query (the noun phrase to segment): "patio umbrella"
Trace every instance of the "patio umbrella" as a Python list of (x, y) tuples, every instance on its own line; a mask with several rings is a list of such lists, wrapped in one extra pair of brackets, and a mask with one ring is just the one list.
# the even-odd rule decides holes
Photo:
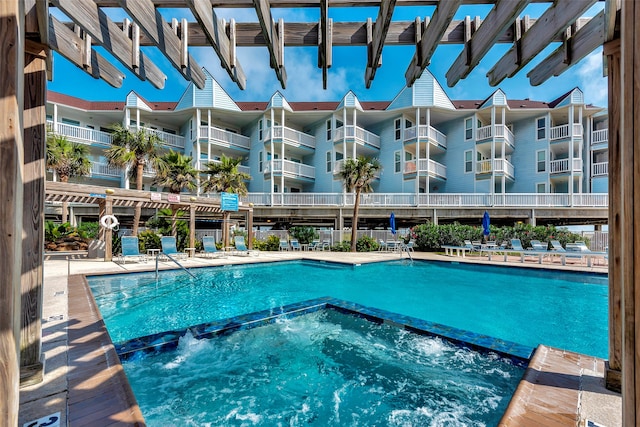
[(390, 226), (392, 234), (395, 235), (397, 231), (396, 232), (396, 227), (395, 216), (393, 212), (392, 212), (390, 216)]
[(483, 234), (487, 237), (490, 233), (490, 217), (488, 211), (485, 211), (483, 217), (482, 222), (483, 230)]

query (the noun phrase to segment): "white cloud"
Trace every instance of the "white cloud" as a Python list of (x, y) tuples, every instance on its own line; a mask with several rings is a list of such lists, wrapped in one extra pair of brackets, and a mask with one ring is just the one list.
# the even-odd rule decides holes
[(606, 107), (608, 102), (608, 89), (607, 78), (603, 76), (603, 65), (602, 50), (598, 49), (586, 57), (577, 65), (575, 70), (580, 86), (584, 93), (586, 102), (596, 105)]

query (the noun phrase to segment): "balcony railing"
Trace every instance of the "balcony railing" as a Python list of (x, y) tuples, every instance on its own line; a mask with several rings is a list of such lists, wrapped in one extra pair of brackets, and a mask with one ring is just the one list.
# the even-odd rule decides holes
[[(581, 137), (583, 134), (583, 127), (579, 124), (573, 124), (572, 126), (569, 124), (565, 124), (563, 125), (555, 126), (550, 128), (549, 137), (550, 141), (555, 141), (565, 139), (572, 137)], [(574, 131), (570, 134), (571, 129)]]
[(201, 126), (199, 129), (200, 134), (200, 138), (208, 139), (209, 143), (231, 148), (240, 148), (246, 150), (250, 149), (250, 138), (236, 133), (227, 131), (216, 127)]
[(512, 178), (514, 177), (514, 167), (508, 160), (504, 159), (489, 159), (476, 162), (476, 174), (493, 173), (491, 172), (502, 174)]
[(271, 138), (279, 140), (287, 144), (298, 146), (302, 146), (314, 149), (316, 145), (316, 141), (314, 136), (283, 126), (275, 126), (266, 130), (266, 134), (265, 141), (269, 141)]
[(574, 165), (573, 166), (573, 172), (582, 172), (582, 167), (583, 163), (582, 159), (578, 158), (572, 159), (563, 159), (550, 161), (550, 173), (567, 173), (571, 172), (570, 168), (570, 164)]
[(376, 148), (380, 148), (380, 137), (360, 127), (352, 125), (346, 125), (336, 129), (333, 139), (334, 143), (340, 142), (346, 139), (351, 140), (357, 144), (364, 145), (368, 145)]
[(604, 144), (608, 143), (608, 129), (603, 129), (599, 130), (596, 130), (592, 132), (591, 139), (591, 143), (592, 145), (599, 144)]
[(49, 120), (46, 125), (55, 133), (59, 135), (65, 136), (71, 141), (87, 144), (97, 144), (109, 147), (112, 143), (112, 135), (109, 133), (93, 129), (62, 123), (55, 123)]
[(97, 162), (92, 162), (91, 167), (91, 176), (95, 177), (96, 176), (120, 177), (122, 172), (121, 168), (109, 165), (109, 164)]
[[(423, 175), (428, 174), (428, 175), (441, 178), (446, 179), (446, 166), (443, 165), (433, 160), (429, 159), (420, 159), (417, 163), (417, 171), (419, 175)], [(416, 160), (415, 160), (405, 162), (404, 169), (404, 173), (407, 174), (416, 173)]]
[(608, 162), (603, 162), (599, 163), (593, 163), (592, 166), (592, 174), (590, 174), (594, 177), (599, 176), (607, 176), (608, 174)]
[[(477, 208), (500, 207), (575, 207), (608, 208), (608, 194), (604, 193), (504, 193), (494, 194), (472, 193), (439, 193), (427, 194), (393, 193), (361, 193), (360, 206), (387, 207), (409, 206), (432, 207), (466, 207)], [(256, 206), (349, 206), (353, 206), (356, 196), (352, 193), (278, 193), (274, 194), (266, 193), (250, 193), (240, 198), (243, 203), (252, 203)]]
[[(294, 178), (300, 178), (315, 179), (315, 167), (300, 163), (287, 160), (277, 159), (272, 160), (273, 168), (273, 173), (280, 174)], [(264, 172), (266, 174), (272, 173), (268, 164), (267, 163)]]
[(495, 130), (495, 138), (499, 138), (503, 139), (508, 143), (513, 146), (514, 144), (514, 136), (510, 129), (506, 125), (500, 124), (490, 125), (478, 128), (476, 134), (476, 141), (481, 141), (493, 138), (494, 136), (494, 128)]
[(447, 147), (447, 139), (445, 135), (441, 132), (431, 126), (423, 125), (406, 128), (404, 131), (404, 142), (416, 139), (416, 131), (418, 139), (427, 139), (431, 143), (440, 147), (445, 148)]
[[(139, 129), (151, 134), (155, 135), (162, 140), (165, 145), (167, 145), (183, 149), (185, 148), (185, 140), (182, 136), (150, 128), (146, 127), (140, 127)], [(130, 126), (129, 129), (135, 132), (138, 128), (134, 126)]]

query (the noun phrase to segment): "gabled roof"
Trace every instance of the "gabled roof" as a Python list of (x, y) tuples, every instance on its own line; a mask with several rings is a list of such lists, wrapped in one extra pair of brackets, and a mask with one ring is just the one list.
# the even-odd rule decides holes
[(419, 78), (414, 82), (412, 86), (403, 88), (390, 103), (389, 109), (400, 109), (410, 107), (439, 107), (447, 109), (454, 109), (454, 106), (442, 87), (435, 77), (426, 68)]
[(584, 103), (582, 91), (578, 87), (574, 87), (574, 88), (563, 94), (559, 97), (549, 103), (550, 108), (555, 108), (564, 104), (579, 103)]
[[(89, 101), (53, 91), (47, 91), (47, 101), (89, 111), (103, 111), (124, 110), (125, 106), (125, 102), (104, 101)], [(177, 104), (176, 102), (148, 102), (138, 95), (138, 97), (142, 100), (154, 111), (169, 111), (174, 110)]]

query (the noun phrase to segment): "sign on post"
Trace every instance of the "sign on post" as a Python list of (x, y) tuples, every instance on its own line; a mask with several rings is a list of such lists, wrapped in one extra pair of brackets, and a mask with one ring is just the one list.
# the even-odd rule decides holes
[(239, 201), (238, 194), (222, 192), (221, 195), (221, 210), (226, 211), (239, 211)]

